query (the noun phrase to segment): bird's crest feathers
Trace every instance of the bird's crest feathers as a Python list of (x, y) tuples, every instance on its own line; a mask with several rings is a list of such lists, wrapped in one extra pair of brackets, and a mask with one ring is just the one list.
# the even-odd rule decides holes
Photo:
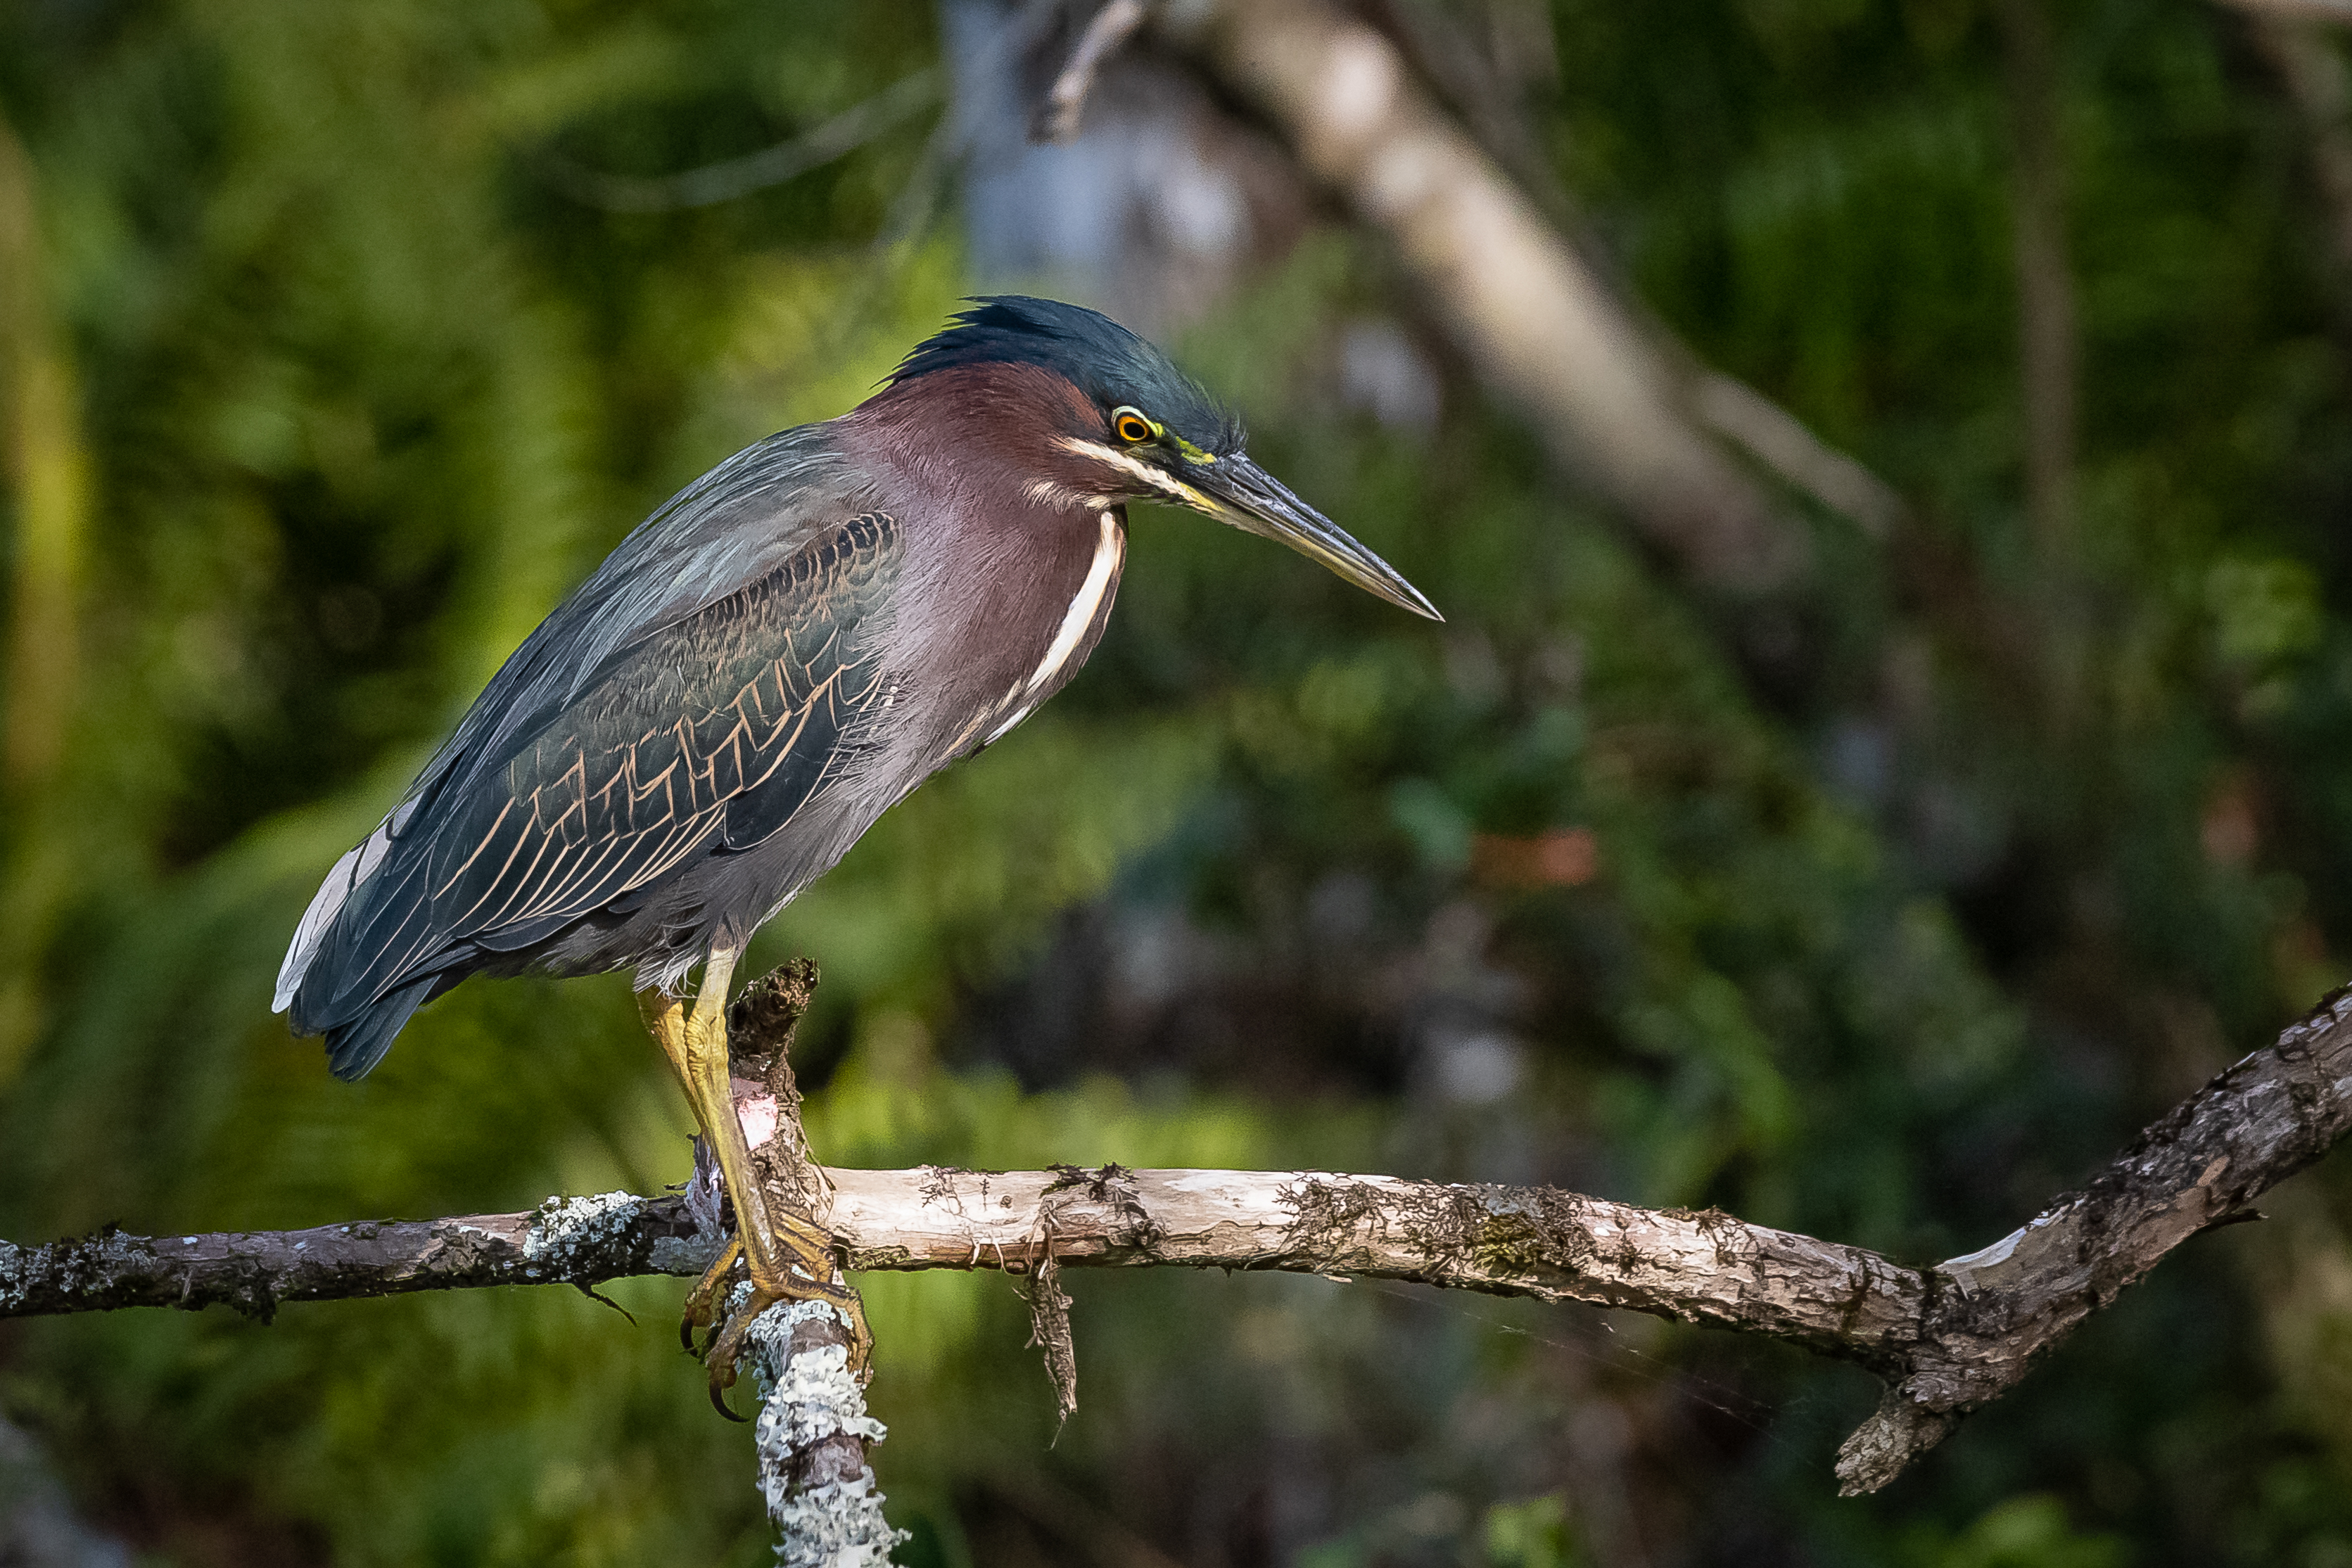
[(1221, 456), (1243, 449), (1242, 423), (1151, 344), (1097, 311), (1063, 302), (1011, 295), (973, 298), (950, 326), (913, 349), (887, 379), (895, 386), (950, 367), (993, 363), (1034, 364), (1063, 376), (1107, 413), (1123, 405), (1143, 409), (1195, 449)]

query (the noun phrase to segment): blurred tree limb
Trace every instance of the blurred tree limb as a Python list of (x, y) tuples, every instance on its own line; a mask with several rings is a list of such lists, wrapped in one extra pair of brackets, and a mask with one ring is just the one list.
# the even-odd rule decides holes
[(624, 213), (662, 213), (713, 205), (772, 187), (850, 153), (930, 108), (942, 96), (940, 71), (925, 67), (801, 133), (756, 152), (672, 174), (650, 177), (616, 174), (589, 168), (552, 151), (542, 151), (536, 159), (538, 168), (552, 185), (574, 199), (604, 210)]
[[(1881, 1406), (1842, 1448), (1836, 1469), (1849, 1495), (1881, 1489), (1973, 1410), (2014, 1387), (2040, 1355), (2200, 1230), (2251, 1217), (2252, 1201), (2352, 1132), (2352, 991), (2346, 991), (2216, 1078), (2150, 1127), (2106, 1168), (1994, 1246), (1924, 1270), (1867, 1250), (1749, 1224), (1717, 1211), (1649, 1210), (1564, 1191), (1309, 1172), (1076, 1169), (1017, 1172), (823, 1170), (816, 1210), (857, 1270), (1151, 1265), (1276, 1270), (1387, 1279), (1555, 1301), (1573, 1300), (1779, 1338), (1868, 1367), (1888, 1385)], [(530, 1213), (333, 1226), (297, 1231), (143, 1238), (111, 1232), (34, 1248), (0, 1243), (0, 1317), (138, 1307), (227, 1305), (266, 1319), (281, 1303), (501, 1284), (568, 1283), (584, 1290), (618, 1276), (698, 1272), (716, 1243), (686, 1198), (614, 1195), (551, 1200)], [(747, 1126), (790, 1112), (767, 1083), (737, 1080)], [(779, 1202), (806, 1190), (777, 1170)]]
[[(2308, 8), (2275, 5), (2257, 0), (2235, 0), (2246, 16), (2249, 36), (2273, 69), (2305, 131), (2315, 183), (2326, 208), (2334, 264), (2340, 270), (2352, 270), (2352, 84), (2348, 84), (2343, 60), (2327, 28)], [(2348, 0), (2333, 20), (2352, 20), (2352, 0)]]
[(2352, 23), (2352, 0), (2221, 0), (2225, 4), (2248, 12), (2285, 19), (2333, 23)]
[(1157, 24), (1210, 73), (1267, 116), (1310, 175), (1391, 242), (1456, 342), (1494, 390), (1526, 415), (1559, 461), (1591, 478), (1703, 581), (1749, 592), (1784, 586), (1805, 568), (1806, 540), (1717, 438), (1874, 532), (1884, 532), (1904, 511), (1895, 492), (1759, 393), (1711, 373), (1633, 311), (1493, 160), (1421, 87), (1398, 47), (1366, 22), (1323, 0), (1268, 0), (1261, 5), (1168, 5)]
[(2027, 498), (2037, 553), (2045, 571), (2063, 574), (2072, 560), (2074, 471), (2077, 441), (2080, 368), (2076, 298), (2067, 236), (2065, 170), (2057, 47), (2044, 0), (2001, 0), (1994, 10), (2002, 42), (2013, 151), (2011, 190), (2013, 263), (2018, 292)]
[(1081, 33), (1067, 63), (1035, 110), (1031, 126), (1034, 140), (1066, 143), (1077, 138), (1083, 109), (1100, 67), (1146, 20), (1150, 8), (1143, 0), (1108, 0)]

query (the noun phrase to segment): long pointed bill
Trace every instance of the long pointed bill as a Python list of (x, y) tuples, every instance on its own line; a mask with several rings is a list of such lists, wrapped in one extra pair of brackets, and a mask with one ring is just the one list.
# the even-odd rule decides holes
[(1424, 595), (1375, 554), (1307, 504), (1245, 456), (1235, 453), (1187, 474), (1191, 486), (1213, 504), (1200, 508), (1229, 525), (1280, 542), (1322, 565), (1344, 580), (1374, 595), (1434, 622), (1444, 619)]

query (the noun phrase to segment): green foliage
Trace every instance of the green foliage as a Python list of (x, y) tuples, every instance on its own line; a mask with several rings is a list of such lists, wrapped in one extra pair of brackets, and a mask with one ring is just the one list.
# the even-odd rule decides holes
[(1913, 1542), (1905, 1560), (1926, 1568), (2121, 1568), (2131, 1560), (2122, 1542), (2110, 1536), (2079, 1534), (2070, 1526), (2063, 1503), (2054, 1497), (2029, 1495), (2013, 1499), (1992, 1509), (1957, 1536), (1933, 1542), (1924, 1533)]
[[(1429, 629), (1253, 540), (1142, 507), (1109, 640), (1054, 707), (907, 802), (762, 936), (753, 965), (808, 951), (825, 974), (803, 1043), (815, 1146), (836, 1164), (1310, 1166), (1569, 1183), (1638, 1201), (1704, 1205), (1927, 1260), (1983, 1245), (2107, 1155), (2144, 1121), (2343, 977), (2352, 883), (2352, 656), (2344, 291), (2303, 131), (2231, 11), (2096, 0), (2053, 8), (2085, 375), (2073, 545), (2054, 562), (2025, 521), (2010, 223), (2011, 106), (1994, 22), (1965, 0), (1561, 4), (1557, 94), (1528, 111), (1596, 242), (1673, 329), (1887, 476), (1919, 512), (1895, 542), (1813, 517), (1814, 577), (1789, 604), (1736, 605), (1697, 591), (1541, 464), (1535, 436), (1440, 354), (1444, 418), (1414, 434), (1342, 403), (1332, 346), (1353, 321), (1426, 315), (1361, 234), (1322, 226), (1173, 347), (1250, 417), (1255, 455), (1425, 587), (1451, 620)], [(34, 157), (51, 307), (78, 369), (99, 499), (78, 615), (84, 667), (62, 763), (1, 805), (0, 1050), (0, 1233), (207, 1229), (527, 1207), (551, 1191), (650, 1190), (685, 1176), (687, 1121), (620, 980), (472, 983), (425, 1011), (364, 1086), (337, 1085), (267, 1011), (278, 956), (322, 869), (367, 830), (514, 642), (652, 505), (747, 440), (850, 405), (971, 287), (952, 235), (919, 223), (940, 173), (918, 122), (772, 191), (675, 214), (604, 214), (565, 195), (561, 167), (652, 175), (757, 150), (934, 62), (936, 40), (887, 6), (235, 1), (204, 6), (24, 5), (0, 14), (0, 107)], [(872, 1278), (883, 1479), (925, 1565), (1118, 1556), (1139, 1542), (1204, 1564), (1790, 1561), (2004, 1568), (2347, 1561), (2352, 1363), (2342, 1180), (2326, 1169), (2267, 1226), (2199, 1241), (1885, 1500), (1831, 1500), (1827, 1456), (1870, 1398), (1853, 1373), (1652, 1323), (1289, 1277), (1076, 1276), (1082, 1409), (1057, 1435), (1021, 1301), (999, 1275)], [(291, 1308), (267, 1328), (215, 1313), (41, 1322), (0, 1336), (0, 1412), (40, 1433), (91, 1516), (170, 1563), (759, 1563), (767, 1552), (744, 1435), (712, 1419), (668, 1322), (676, 1284), (633, 1281), (606, 1306), (559, 1291)], [(1570, 833), (1585, 869), (1532, 879), (1497, 867)]]

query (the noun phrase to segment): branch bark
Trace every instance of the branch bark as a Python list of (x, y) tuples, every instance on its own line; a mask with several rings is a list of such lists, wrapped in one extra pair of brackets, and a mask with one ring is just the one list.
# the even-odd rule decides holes
[(781, 1568), (887, 1568), (894, 1546), (910, 1536), (889, 1526), (866, 1450), (886, 1436), (884, 1427), (866, 1413), (862, 1382), (850, 1367), (851, 1328), (847, 1318), (828, 1302), (803, 1301), (771, 1309), (751, 1323), (745, 1343), (764, 1395), (755, 1435), (760, 1464), (760, 1489), (779, 1535), (776, 1560)]
[[(1869, 1250), (1748, 1224), (1716, 1211), (1651, 1210), (1554, 1189), (1423, 1182), (1385, 1176), (1183, 1170), (824, 1171), (820, 1212), (856, 1270), (1174, 1266), (1303, 1271), (1580, 1301), (1778, 1337), (1871, 1369), (1888, 1383), (1885, 1402), (1840, 1450), (1837, 1476), (1849, 1495), (1881, 1489), (1972, 1410), (2014, 1387), (2039, 1357), (2195, 1233), (2246, 1217), (2260, 1194), (2312, 1163), (2352, 1127), (2352, 991), (2345, 992), (2213, 1081), (2148, 1129), (2108, 1167), (1992, 1247), (1927, 1269), (1907, 1267)], [(698, 1272), (711, 1251), (683, 1198), (614, 1195), (551, 1200), (531, 1213), (226, 1235), (149, 1239), (110, 1232), (36, 1248), (0, 1243), (0, 1317), (143, 1306), (229, 1305), (263, 1318), (288, 1301), (495, 1284), (567, 1283), (584, 1289), (627, 1274)]]

